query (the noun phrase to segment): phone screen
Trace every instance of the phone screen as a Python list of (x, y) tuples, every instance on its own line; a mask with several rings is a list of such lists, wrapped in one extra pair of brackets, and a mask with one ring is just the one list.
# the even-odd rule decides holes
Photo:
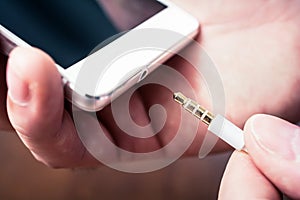
[(67, 68), (84, 58), (99, 44), (109, 38), (123, 31), (128, 31), (167, 7), (155, 0), (74, 0), (70, 1), (56, 0), (0, 0), (0, 23), (9, 30), (31, 45), (42, 49), (52, 56), (56, 62), (63, 68)]

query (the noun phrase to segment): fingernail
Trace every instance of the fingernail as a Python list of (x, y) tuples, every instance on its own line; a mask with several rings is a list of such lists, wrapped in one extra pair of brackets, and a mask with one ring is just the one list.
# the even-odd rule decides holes
[(29, 97), (29, 86), (27, 82), (23, 80), (13, 68), (17, 68), (14, 66), (13, 67), (11, 63), (8, 63), (7, 74), (7, 78), (8, 94), (9, 98), (16, 104), (20, 106), (26, 106), (28, 103), (30, 98)]
[(273, 155), (279, 156), (287, 160), (294, 160), (300, 163), (300, 128), (297, 126), (288, 122), (273, 116), (265, 115), (258, 115), (253, 118), (251, 125), (252, 133), (258, 145), (264, 150)]

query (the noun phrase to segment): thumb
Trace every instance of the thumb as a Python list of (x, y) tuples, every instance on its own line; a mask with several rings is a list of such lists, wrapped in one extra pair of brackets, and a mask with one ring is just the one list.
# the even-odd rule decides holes
[(284, 193), (293, 198), (300, 198), (300, 192), (299, 188), (300, 178), (300, 128), (297, 126), (288, 122), (273, 116), (265, 115), (255, 115), (247, 121), (245, 128), (245, 141), (247, 149), (255, 164), (268, 179), (280, 190)]
[(52, 167), (74, 167), (98, 164), (98, 162), (87, 152), (78, 136), (71, 117), (68, 112), (64, 110), (64, 106), (63, 87), (60, 75), (53, 60), (46, 53), (34, 48), (16, 48), (11, 53), (8, 60), (7, 69), (7, 83), (8, 87), (7, 108), (10, 121), (21, 139), (37, 160)]
[(20, 48), (18, 47), (11, 52), (8, 60), (7, 71), (8, 99), (7, 97), (8, 114), (13, 126), (21, 135), (21, 139), (30, 138), (35, 139), (41, 136), (41, 133), (49, 132), (49, 128), (50, 126), (53, 132), (57, 132), (61, 126), (63, 113), (63, 90), (60, 76), (52, 59), (40, 50), (33, 48)]

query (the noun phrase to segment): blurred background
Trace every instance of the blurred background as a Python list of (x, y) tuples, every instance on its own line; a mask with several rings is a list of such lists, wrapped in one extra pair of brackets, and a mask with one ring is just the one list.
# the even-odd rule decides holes
[(163, 200), (167, 199), (180, 200), (206, 199), (204, 200), (217, 199), (218, 190), (221, 178), (227, 161), (231, 153), (227, 153), (209, 156), (204, 159), (190, 158), (182, 159), (163, 169), (155, 172), (144, 174), (129, 174), (116, 171), (106, 167), (100, 167), (96, 169), (52, 169), (45, 166), (34, 159), (18, 138), (14, 132), (0, 132), (0, 199), (6, 200), (15, 199), (62, 199), (66, 200), (70, 199), (74, 200), (79, 199), (99, 199), (112, 200), (119, 199), (130, 200), (141, 199), (146, 200), (150, 199)]

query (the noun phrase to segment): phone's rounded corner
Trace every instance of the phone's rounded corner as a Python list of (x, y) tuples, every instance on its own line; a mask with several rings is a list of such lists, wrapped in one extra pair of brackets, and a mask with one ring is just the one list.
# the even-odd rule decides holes
[(70, 87), (69, 83), (66, 83), (64, 87), (65, 89), (64, 88), (65, 97), (72, 105), (81, 110), (89, 112), (96, 112), (101, 110), (102, 109), (111, 102), (111, 99), (109, 94), (100, 95), (96, 95), (84, 94), (79, 91), (76, 90), (71, 87)]

